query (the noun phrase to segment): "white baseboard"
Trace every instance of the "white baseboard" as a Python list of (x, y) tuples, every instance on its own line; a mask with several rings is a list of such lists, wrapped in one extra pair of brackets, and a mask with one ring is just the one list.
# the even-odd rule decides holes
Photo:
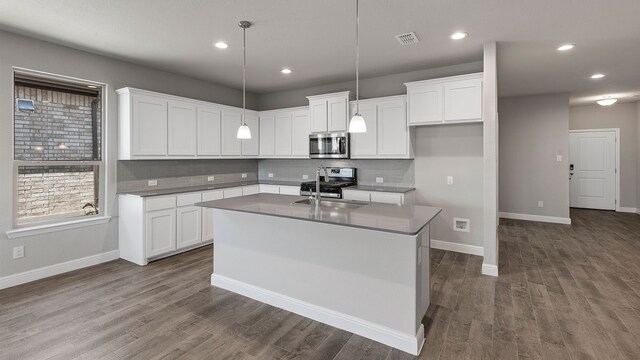
[(617, 212), (630, 213), (638, 213), (639, 209), (635, 208), (627, 207), (618, 207), (620, 208), (616, 209)]
[(114, 260), (119, 258), (119, 253), (118, 249), (113, 251), (107, 252), (86, 257), (65, 262), (44, 267), (0, 278), (0, 289), (7, 288), (26, 283), (71, 271), (95, 265)]
[(487, 275), (497, 277), (498, 275), (498, 267), (495, 265), (487, 264), (483, 263), (482, 266), (482, 271), (481, 271), (483, 275)]
[(481, 246), (476, 246), (457, 243), (432, 239), (431, 239), (430, 243), (432, 248), (441, 250), (450, 251), (468, 254), (480, 256), (484, 256), (484, 248)]
[(571, 218), (558, 217), (544, 216), (540, 215), (522, 214), (517, 213), (499, 212), (499, 217), (504, 218), (522, 220), (542, 222), (555, 223), (562, 224), (566, 224), (571, 225)]
[(420, 325), (418, 333), (414, 335), (404, 333), (352, 316), (303, 301), (249, 284), (223, 276), (212, 274), (211, 279), (211, 285), (216, 286), (297, 314), (362, 336), (417, 356), (422, 348), (424, 341), (424, 326)]

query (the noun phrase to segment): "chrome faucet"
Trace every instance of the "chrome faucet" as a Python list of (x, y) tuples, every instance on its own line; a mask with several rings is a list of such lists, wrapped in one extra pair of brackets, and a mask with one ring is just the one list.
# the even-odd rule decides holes
[[(319, 204), (321, 200), (320, 185), (320, 175), (321, 169), (324, 173), (324, 180), (325, 182), (329, 182), (329, 173), (326, 167), (322, 165), (321, 165), (317, 168), (316, 173), (316, 195), (315, 197), (316, 205), (320, 205)], [(312, 195), (309, 196), (312, 197)]]

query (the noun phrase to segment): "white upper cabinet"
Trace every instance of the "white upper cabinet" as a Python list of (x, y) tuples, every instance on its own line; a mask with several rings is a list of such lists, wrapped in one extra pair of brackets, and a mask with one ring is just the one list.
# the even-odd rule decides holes
[(275, 118), (275, 155), (280, 156), (291, 156), (292, 152), (292, 113), (288, 111), (285, 111), (280, 113), (276, 113)]
[(197, 143), (194, 141), (197, 133), (197, 112), (196, 107), (193, 103), (177, 101), (168, 101), (168, 155), (173, 156), (195, 156)]
[(256, 157), (259, 155), (260, 135), (259, 117), (257, 112), (246, 110), (246, 119), (245, 121), (251, 132), (251, 139), (241, 140), (242, 144), (242, 155), (248, 157)]
[(309, 110), (300, 110), (292, 112), (292, 156), (301, 157), (309, 157), (309, 145), (310, 123)]
[(197, 110), (197, 156), (217, 156), (221, 155), (221, 112), (220, 108), (199, 106)]
[[(366, 133), (357, 133), (351, 134), (351, 158), (359, 158), (376, 157), (378, 153), (378, 134), (377, 130), (378, 122), (377, 117), (378, 115), (376, 103), (366, 102), (361, 101), (359, 107), (359, 111), (366, 123)], [(356, 107), (353, 103), (351, 107), (352, 109), (351, 114), (356, 114)]]
[(121, 124), (130, 127), (131, 152), (129, 157), (144, 156), (163, 156), (167, 155), (167, 107), (168, 101), (166, 100), (140, 94), (133, 94), (131, 101), (131, 109), (130, 124)]
[(260, 138), (259, 155), (262, 157), (270, 157), (275, 155), (275, 116), (272, 112), (267, 114), (260, 114), (259, 118), (260, 122)]
[(349, 110), (348, 105), (350, 97), (350, 91), (344, 92), (311, 96), (307, 97), (309, 101), (310, 129), (311, 133), (326, 132), (342, 132), (347, 131), (347, 124), (349, 116)]
[(238, 129), (241, 125), (241, 121), (242, 109), (226, 109), (222, 111), (221, 140), (221, 154), (224, 156), (241, 156), (241, 140), (237, 138), (237, 133)]
[[(406, 109), (406, 95), (381, 98), (369, 99), (360, 101), (360, 113), (365, 120), (367, 128), (365, 133), (351, 134), (351, 158), (358, 159), (393, 158), (404, 159), (413, 157), (410, 132), (407, 122)], [(351, 102), (351, 113), (355, 115), (355, 102)]]
[(473, 122), (482, 121), (482, 91), (483, 73), (478, 73), (406, 83), (408, 96), (409, 125), (430, 125), (448, 123)]

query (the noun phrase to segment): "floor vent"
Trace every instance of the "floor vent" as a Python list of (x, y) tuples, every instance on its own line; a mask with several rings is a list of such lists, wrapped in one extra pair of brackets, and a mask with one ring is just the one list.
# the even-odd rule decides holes
[(419, 41), (419, 40), (414, 32), (410, 32), (401, 34), (395, 36), (398, 41), (399, 41), (401, 45), (408, 45), (416, 43), (420, 42)]

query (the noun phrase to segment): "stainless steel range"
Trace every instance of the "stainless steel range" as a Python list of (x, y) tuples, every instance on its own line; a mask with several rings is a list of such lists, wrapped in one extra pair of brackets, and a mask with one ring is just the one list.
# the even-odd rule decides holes
[[(356, 185), (357, 183), (357, 168), (349, 168), (329, 167), (327, 169), (328, 177), (328, 181), (325, 181), (323, 176), (320, 183), (320, 191), (321, 197), (334, 198), (342, 199), (342, 189), (346, 187)], [(301, 184), (301, 195), (315, 195), (316, 191), (316, 181), (309, 181)]]

